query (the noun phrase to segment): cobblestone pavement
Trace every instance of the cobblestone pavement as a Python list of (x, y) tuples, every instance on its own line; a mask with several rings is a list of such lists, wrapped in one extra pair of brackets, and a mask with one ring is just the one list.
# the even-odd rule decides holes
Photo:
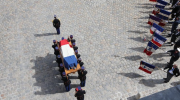
[[(166, 73), (157, 69), (150, 75), (143, 72), (138, 69), (140, 61), (142, 60), (162, 68), (169, 61), (170, 57), (163, 52), (172, 48), (172, 47), (163, 46), (162, 48), (157, 50), (153, 55), (149, 57), (142, 53), (147, 44), (147, 41), (142, 41), (143, 37), (151, 38), (151, 34), (149, 32), (150, 26), (147, 25), (148, 15), (153, 9), (152, 7), (154, 3), (149, 2), (149, 0), (71, 0), (1, 0), (0, 7), (0, 49), (0, 96), (0, 100), (77, 100), (74, 96), (74, 90), (80, 83), (78, 79), (76, 79), (77, 73), (71, 75), (72, 84), (70, 92), (66, 92), (62, 82), (58, 76), (57, 65), (55, 62), (55, 56), (51, 47), (53, 38), (54, 39), (60, 40), (62, 36), (67, 37), (72, 34), (76, 40), (76, 43), (79, 48), (79, 52), (82, 56), (82, 59), (88, 72), (87, 77), (87, 83), (85, 89), (87, 93), (85, 95), (85, 100), (118, 100), (120, 99), (125, 100), (130, 98), (140, 92), (142, 98), (143, 97), (164, 90), (179, 84), (180, 78), (174, 78), (168, 83), (164, 84), (162, 78), (166, 77)], [(55, 13), (61, 20), (62, 25), (61, 28), (61, 34), (57, 36), (55, 30), (52, 26), (52, 20)], [(178, 60), (177, 64), (180, 64)]]

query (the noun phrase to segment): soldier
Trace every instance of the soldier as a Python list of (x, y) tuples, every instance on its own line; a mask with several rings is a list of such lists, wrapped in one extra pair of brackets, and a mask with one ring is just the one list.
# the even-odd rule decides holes
[(65, 87), (67, 92), (70, 91), (70, 85), (71, 83), (70, 78), (69, 80), (67, 76), (66, 78), (66, 73), (64, 71), (62, 74), (63, 76), (61, 80), (65, 81), (64, 82)]
[(62, 63), (61, 57), (62, 56), (58, 55), (56, 61), (58, 64), (58, 66), (61, 62)]
[(80, 63), (82, 61), (81, 58), (78, 58), (78, 63)]
[(56, 28), (58, 36), (60, 33), (60, 24), (61, 26), (60, 20), (56, 18), (56, 15), (54, 15), (53, 26)]
[(85, 66), (82, 66), (80, 71), (78, 71), (79, 78), (81, 82), (80, 84), (82, 88), (83, 86), (84, 88), (86, 81), (86, 76), (87, 72), (84, 67)]
[(180, 75), (179, 70), (177, 67), (177, 65), (172, 65), (172, 67), (168, 69), (167, 74), (167, 78), (162, 78), (165, 80), (164, 83), (168, 83), (173, 76), (175, 75), (177, 77)]
[(85, 90), (81, 89), (81, 87), (79, 85), (78, 88), (75, 89), (75, 97), (77, 97), (77, 100), (84, 100), (84, 94), (86, 93)]
[(176, 30), (180, 22), (180, 20), (178, 16), (176, 19), (175, 17), (175, 20), (172, 25), (171, 31), (168, 35), (167, 37), (171, 37), (172, 34), (175, 33)]
[(53, 40), (54, 45), (53, 43), (52, 47), (54, 50), (55, 53), (55, 47), (57, 46), (56, 41), (57, 40)]
[(54, 54), (57, 55), (55, 56), (59, 55), (59, 49), (56, 45), (55, 50)]
[(170, 51), (172, 52), (171, 55), (172, 56), (169, 63), (167, 65), (164, 69), (164, 70), (168, 68), (172, 68), (171, 67), (175, 61), (177, 61), (179, 59), (179, 55), (180, 49), (178, 48), (175, 50)]
[(58, 63), (59, 71), (62, 78), (63, 76), (64, 68), (62, 63), (60, 63), (59, 65)]
[(179, 35), (180, 37), (180, 29), (178, 29), (175, 31), (176, 32), (172, 34), (171, 39), (171, 46), (174, 45), (175, 41), (176, 40)]
[(174, 50), (180, 47), (180, 38), (176, 43), (175, 41)]

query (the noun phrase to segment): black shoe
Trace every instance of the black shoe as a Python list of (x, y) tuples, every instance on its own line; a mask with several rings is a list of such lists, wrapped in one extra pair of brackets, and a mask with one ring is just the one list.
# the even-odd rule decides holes
[(168, 78), (163, 78), (165, 80)]
[(168, 83), (168, 81), (164, 81), (164, 83)]

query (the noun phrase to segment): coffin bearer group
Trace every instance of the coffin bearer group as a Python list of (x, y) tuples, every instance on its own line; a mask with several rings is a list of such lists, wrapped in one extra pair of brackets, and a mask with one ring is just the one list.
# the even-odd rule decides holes
[(52, 47), (54, 49), (54, 53), (56, 56), (56, 61), (58, 65), (60, 74), (64, 83), (64, 85), (66, 89), (66, 91), (70, 91), (71, 87), (70, 88), (71, 82), (71, 81), (68, 76), (69, 76), (70, 73), (73, 73), (78, 72), (78, 77), (80, 80), (80, 85), (77, 89), (76, 87), (76, 92), (75, 96), (80, 99), (77, 100), (83, 100), (84, 98), (85, 91), (80, 88), (83, 87), (84, 87), (86, 82), (86, 77), (87, 71), (85, 69), (84, 64), (81, 59), (80, 56), (82, 55), (78, 54), (78, 48), (75, 43), (75, 39), (73, 39), (73, 35), (69, 35), (71, 36), (66, 39), (65, 40), (63, 36), (60, 42), (53, 40), (53, 44)]

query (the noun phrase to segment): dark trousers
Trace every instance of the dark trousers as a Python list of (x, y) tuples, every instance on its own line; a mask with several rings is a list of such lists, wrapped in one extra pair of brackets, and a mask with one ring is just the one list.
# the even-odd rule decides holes
[(169, 82), (170, 80), (173, 76), (173, 74), (169, 73), (169, 70), (167, 73), (167, 78), (165, 78), (165, 82)]
[(56, 28), (57, 32), (57, 34), (60, 34), (60, 28)]
[(177, 48), (176, 43), (174, 46), (174, 50), (178, 49)]
[(66, 91), (70, 91), (70, 84), (66, 86), (65, 85)]
[(172, 66), (174, 62), (178, 60), (177, 58), (171, 57), (169, 64), (169, 66)]
[(170, 3), (174, 2), (172, 1), (174, 0), (170, 0), (169, 4)]
[(179, 23), (180, 25), (180, 20), (177, 21), (176, 21), (172, 24), (171, 33), (171, 34), (174, 33), (178, 26)]
[(84, 87), (86, 82), (86, 80), (82, 81), (81, 81), (80, 85), (82, 86), (80, 87)]
[(174, 42), (175, 44), (175, 40), (176, 40), (178, 36), (177, 35), (176, 36), (174, 32), (171, 37), (171, 42)]

